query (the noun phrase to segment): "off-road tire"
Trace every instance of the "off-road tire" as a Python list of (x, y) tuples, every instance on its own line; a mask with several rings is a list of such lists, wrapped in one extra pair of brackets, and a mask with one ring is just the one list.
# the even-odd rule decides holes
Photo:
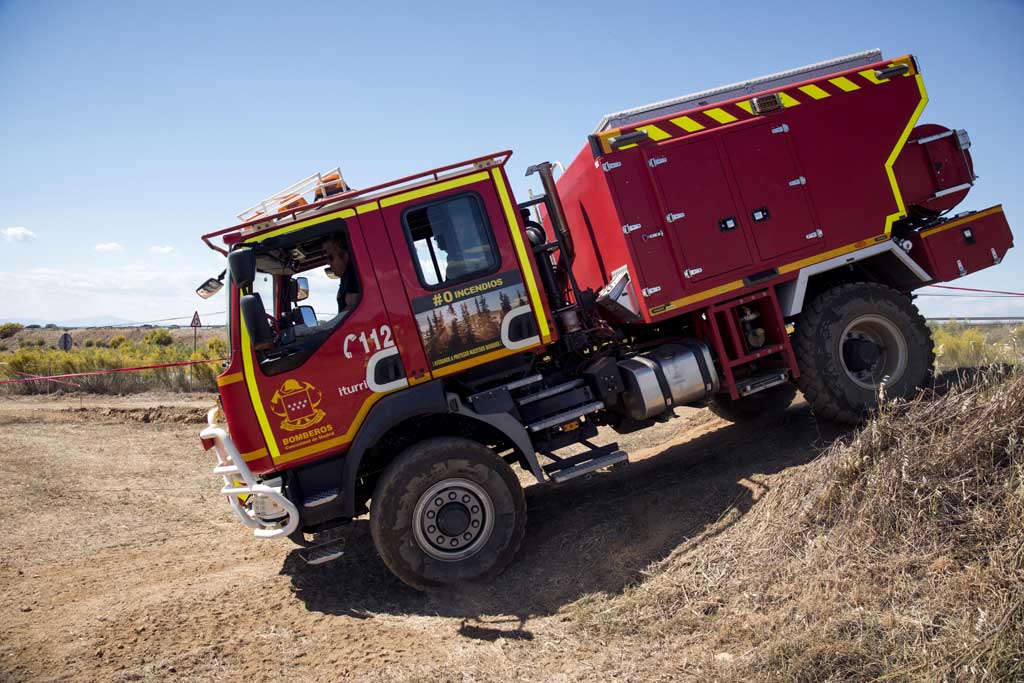
[[(514, 557), (523, 540), (526, 522), (526, 505), (521, 485), (509, 465), (490, 449), (475, 441), (453, 437), (440, 437), (423, 441), (408, 448), (389, 465), (377, 483), (370, 506), (370, 528), (375, 547), (387, 568), (406, 584), (418, 590), (425, 591), (453, 584), (490, 579), (498, 575)], [(447, 481), (468, 481), (486, 493), (493, 510), (493, 524), (489, 536), (471, 556), (454, 561), (437, 559), (424, 550), (414, 528), (417, 505), (424, 494), (434, 486)]]
[(885, 398), (910, 398), (931, 379), (935, 358), (932, 338), (925, 320), (907, 296), (896, 290), (878, 283), (851, 283), (836, 286), (819, 294), (804, 309), (796, 324), (792, 341), (801, 375), (797, 384), (817, 417), (850, 424), (860, 423), (878, 405), (879, 387), (866, 388), (857, 384), (846, 371), (842, 354), (844, 330), (863, 316), (875, 316), (886, 321), (901, 333), (906, 345), (905, 367), (899, 377), (886, 382)]
[(737, 423), (748, 422), (766, 416), (778, 415), (784, 412), (790, 406), (796, 395), (796, 387), (788, 382), (764, 390), (750, 396), (734, 400), (727, 394), (718, 394), (709, 401), (707, 407), (714, 414), (727, 421)]

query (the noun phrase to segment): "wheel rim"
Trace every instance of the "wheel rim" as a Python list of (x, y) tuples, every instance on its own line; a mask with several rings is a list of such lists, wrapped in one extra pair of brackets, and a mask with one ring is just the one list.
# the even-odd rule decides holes
[(489, 494), (477, 484), (469, 480), (452, 478), (440, 481), (429, 488), (421, 495), (414, 509), (413, 520), (414, 537), (420, 548), (431, 557), (444, 561), (458, 561), (471, 556), (480, 550), (490, 538), (494, 524), (494, 508)]
[(842, 334), (839, 354), (842, 367), (847, 377), (856, 385), (863, 389), (874, 390), (885, 380), (888, 385), (897, 382), (906, 370), (908, 358), (907, 342), (903, 333), (890, 319), (874, 314), (868, 314), (857, 317), (848, 324)]

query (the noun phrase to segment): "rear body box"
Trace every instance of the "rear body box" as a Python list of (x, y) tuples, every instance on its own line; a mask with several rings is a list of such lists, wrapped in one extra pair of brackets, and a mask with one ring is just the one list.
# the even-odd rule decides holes
[(778, 108), (757, 112), (749, 95), (711, 104), (697, 101), (690, 109), (596, 133), (557, 182), (577, 249), (574, 271), (582, 288), (602, 289), (616, 270), (627, 267), (639, 309), (639, 318), (648, 323), (694, 310), (751, 287), (777, 284), (794, 277), (803, 267), (891, 239), (892, 224), (907, 214), (892, 168), (927, 102), (923, 81), (910, 56), (813, 77), (763, 93), (778, 100)]
[(932, 277), (935, 282), (949, 281), (1000, 263), (1009, 249), (1013, 247), (1013, 237), (1001, 204), (991, 208), (954, 218), (941, 224), (921, 229), (911, 236), (912, 248), (910, 254)]

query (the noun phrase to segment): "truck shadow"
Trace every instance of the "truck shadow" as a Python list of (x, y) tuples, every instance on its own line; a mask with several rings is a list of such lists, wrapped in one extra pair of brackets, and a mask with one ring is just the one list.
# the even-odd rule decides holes
[(644, 570), (722, 518), (732, 508), (745, 515), (765, 488), (750, 479), (813, 460), (845, 431), (841, 428), (817, 423), (801, 400), (782, 416), (738, 425), (726, 425), (686, 441), (672, 443), (624, 468), (558, 486), (546, 484), (526, 488), (529, 521), (522, 549), (513, 564), (494, 582), (425, 595), (410, 589), (393, 577), (375, 554), (366, 520), (356, 520), (346, 533), (346, 555), (322, 567), (308, 566), (292, 551), (280, 572), (290, 577), (294, 593), (311, 611), (364, 619), (379, 614), (440, 616), (461, 619), (460, 636), (491, 641), (498, 638), (532, 639), (525, 626), (529, 618), (553, 614), (563, 606), (591, 593), (615, 594), (641, 579)]
[[(532, 639), (528, 619), (556, 614), (559, 609), (591, 593), (616, 594), (642, 579), (646, 569), (735, 510), (734, 520), (742, 518), (768, 489), (760, 477), (811, 461), (850, 431), (840, 426), (814, 420), (807, 404), (800, 399), (783, 414), (740, 424), (727, 424), (689, 439), (681, 432), (663, 446), (638, 451), (642, 458), (623, 468), (559, 486), (544, 484), (526, 488), (529, 519), (523, 547), (511, 566), (491, 584), (466, 586), (426, 595), (408, 588), (392, 576), (375, 554), (366, 519), (356, 520), (347, 533), (346, 555), (326, 566), (308, 566), (293, 551), (280, 571), (291, 578), (293, 593), (311, 611), (364, 619), (383, 614), (437, 616), (460, 620), (459, 635), (479, 640)], [(986, 372), (1006, 372), (1005, 368), (996, 367), (943, 373), (925, 395), (942, 396), (957, 384), (971, 384)]]

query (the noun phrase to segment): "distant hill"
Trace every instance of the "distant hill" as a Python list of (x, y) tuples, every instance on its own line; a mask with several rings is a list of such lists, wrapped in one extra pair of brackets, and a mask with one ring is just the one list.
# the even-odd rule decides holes
[[(29, 318), (16, 318), (9, 320), (11, 322), (16, 322), (26, 325), (35, 325), (44, 326), (48, 324), (54, 324), (60, 327), (86, 327), (109, 326), (124, 326), (132, 321), (126, 319), (113, 316), (99, 316), (97, 317), (91, 317), (53, 320), (55, 319)], [(6, 319), (0, 322), (9, 322)]]

